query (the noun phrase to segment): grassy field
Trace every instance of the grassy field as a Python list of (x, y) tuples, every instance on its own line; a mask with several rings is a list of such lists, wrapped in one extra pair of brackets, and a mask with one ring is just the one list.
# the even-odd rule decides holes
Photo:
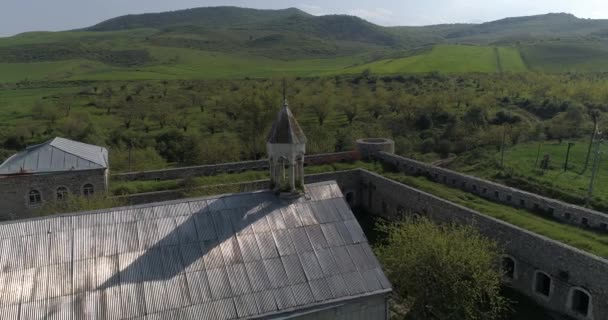
[(526, 71), (526, 68), (516, 48), (507, 47), (474, 46), (456, 45), (440, 45), (434, 47), (430, 52), (405, 58), (396, 59), (382, 60), (362, 65), (344, 70), (344, 73), (357, 73), (365, 70), (369, 70), (374, 73), (386, 74), (397, 73), (420, 73), (438, 71), (436, 72), (455, 73), (480, 72), (517, 72)]
[[(508, 178), (499, 177), (499, 169), (492, 165), (477, 164), (470, 166), (455, 166), (456, 170), (485, 178), (497, 180), (506, 179), (505, 183), (534, 192), (548, 194), (560, 194), (571, 198), (568, 202), (581, 201), (585, 198), (589, 187), (594, 156), (591, 155), (587, 170), (583, 173), (589, 142), (588, 138), (580, 140), (573, 141), (574, 145), (571, 149), (569, 158), (568, 171), (564, 171), (564, 167), (568, 142), (547, 141), (542, 143), (536, 142), (519, 144), (505, 151), (505, 168), (504, 173)], [(606, 154), (599, 163), (594, 186), (592, 205), (601, 210), (608, 207), (608, 165), (606, 161)], [(539, 152), (539, 144), (540, 148), (539, 163), (545, 154), (550, 156), (550, 165), (548, 170), (540, 170), (536, 164), (536, 159)], [(496, 153), (492, 161), (496, 163), (500, 162), (500, 153)], [(605, 151), (606, 147), (602, 146), (601, 150)]]
[(521, 54), (524, 60), (531, 70), (549, 72), (603, 72), (608, 71), (608, 45), (604, 42), (600, 42), (580, 41), (576, 42), (560, 41), (546, 41), (548, 42), (539, 43), (532, 45), (525, 45), (520, 47)]
[(155, 62), (145, 66), (135, 67), (122, 67), (110, 66), (97, 61), (79, 60), (71, 60), (44, 62), (20, 63), (0, 63), (0, 82), (15, 82), (23, 80), (44, 80), (55, 81), (88, 80), (104, 81), (117, 80), (203, 79), (239, 78), (250, 77), (262, 78), (285, 75), (296, 76), (315, 76), (321, 74), (329, 74), (340, 73), (342, 69), (360, 62), (362, 58), (358, 56), (293, 60), (282, 60), (234, 54), (229, 54), (180, 48), (156, 47), (147, 47)]

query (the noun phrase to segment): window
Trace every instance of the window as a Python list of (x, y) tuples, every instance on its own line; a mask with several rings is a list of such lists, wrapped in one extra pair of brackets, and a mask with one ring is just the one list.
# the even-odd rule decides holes
[(591, 306), (591, 297), (589, 293), (584, 290), (580, 288), (574, 288), (570, 290), (568, 305), (570, 310), (577, 314), (587, 317), (589, 315), (589, 311)]
[(346, 195), (346, 200), (348, 204), (352, 207), (354, 206), (354, 196), (353, 192), (347, 192)]
[(29, 204), (32, 205), (37, 205), (41, 203), (42, 201), (41, 195), (40, 191), (36, 190), (33, 190), (29, 191)]
[(497, 199), (501, 198), (500, 197), (500, 195), (498, 191), (495, 191), (494, 194)]
[(552, 280), (550, 276), (545, 273), (541, 271), (537, 271), (535, 274), (534, 291), (538, 294), (546, 297), (550, 297), (551, 292)]
[(68, 193), (68, 189), (65, 187), (58, 187), (56, 191), (56, 200), (59, 201), (64, 201), (67, 199)]
[(512, 201), (512, 196), (511, 195), (507, 195), (507, 201), (510, 201), (508, 202)]
[(583, 225), (587, 227), (588, 225), (588, 219), (586, 218), (582, 218), (582, 221), (581, 221)]
[(604, 231), (608, 230), (608, 224), (604, 223), (600, 223), (600, 229)]
[(91, 184), (85, 184), (83, 188), (83, 196), (88, 197), (93, 195), (94, 193), (94, 186)]
[(473, 191), (477, 192), (475, 191), (477, 191), (477, 186), (475, 185), (472, 186)]
[(521, 199), (520, 200), (520, 205), (521, 207), (525, 207), (525, 200)]
[(515, 279), (516, 273), (516, 267), (515, 260), (511, 257), (507, 256), (503, 256), (501, 266), (502, 264), (502, 269), (505, 278), (510, 280)]
[(482, 190), (483, 194), (486, 194), (488, 190), (487, 188), (483, 188), (483, 192)]
[(566, 220), (570, 220), (571, 218), (571, 214), (569, 213), (565, 213), (564, 216)]

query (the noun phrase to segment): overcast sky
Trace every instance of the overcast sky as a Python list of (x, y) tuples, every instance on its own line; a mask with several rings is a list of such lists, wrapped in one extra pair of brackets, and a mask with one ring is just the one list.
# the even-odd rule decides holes
[(345, 14), (356, 15), (374, 23), (390, 26), (399, 25), (421, 25), (463, 22), (484, 22), (514, 16), (530, 15), (552, 12), (568, 12), (583, 18), (608, 18), (608, 0), (246, 0), (70, 0), (0, 0), (0, 36), (8, 36), (27, 31), (55, 31), (86, 27), (107, 19), (126, 14), (155, 12), (207, 6), (231, 5), (245, 7), (273, 9), (295, 7), (316, 15), (331, 14)]

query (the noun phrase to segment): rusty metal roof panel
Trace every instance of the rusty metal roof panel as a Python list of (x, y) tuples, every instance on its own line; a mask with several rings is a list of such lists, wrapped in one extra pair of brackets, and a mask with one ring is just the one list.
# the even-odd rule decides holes
[(87, 214), (53, 217), (0, 224), (0, 307), (0, 313), (12, 314), (6, 306), (18, 306), (22, 315), (43, 318), (79, 319), (90, 318), (115, 319), (190, 319), (251, 317), (295, 311), (297, 306), (304, 308), (333, 299), (357, 298), (364, 294), (378, 294), (390, 291), (390, 286), (361, 229), (348, 210), (335, 183), (319, 183), (311, 186), (318, 201), (302, 198), (292, 202), (284, 202), (269, 192), (257, 192), (122, 208)]

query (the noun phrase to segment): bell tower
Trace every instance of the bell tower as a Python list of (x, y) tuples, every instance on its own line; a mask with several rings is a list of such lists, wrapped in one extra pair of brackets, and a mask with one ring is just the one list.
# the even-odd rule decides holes
[(270, 175), (273, 188), (275, 192), (287, 194), (298, 194), (303, 191), (304, 181), (304, 158), (307, 139), (297, 121), (289, 108), (285, 92), (285, 84), (283, 84), (283, 105), (273, 125), (267, 140), (267, 151), (269, 159)]

